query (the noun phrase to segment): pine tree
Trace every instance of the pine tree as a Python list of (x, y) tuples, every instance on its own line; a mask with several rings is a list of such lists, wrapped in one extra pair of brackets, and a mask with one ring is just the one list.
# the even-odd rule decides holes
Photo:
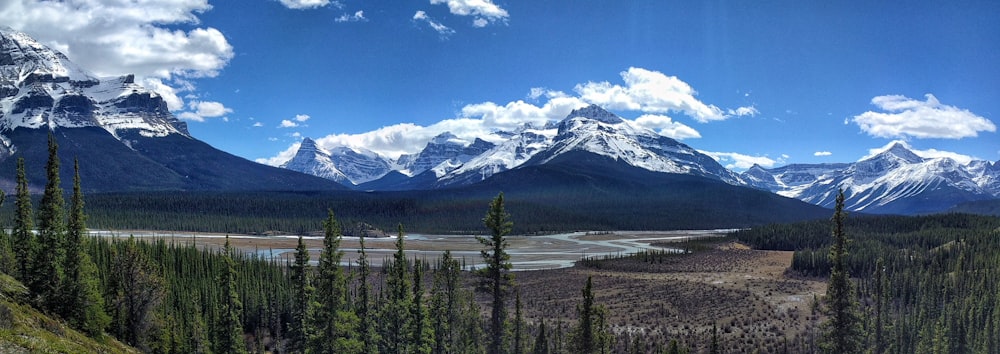
[(844, 230), (844, 223), (845, 219), (843, 190), (840, 191), (836, 199), (835, 212), (832, 218), (834, 224), (833, 233), (833, 244), (830, 248), (831, 273), (826, 298), (828, 320), (823, 324), (824, 332), (824, 339), (823, 346), (826, 351), (832, 353), (853, 353), (860, 352), (862, 335), (860, 325), (860, 317), (857, 311), (857, 303), (853, 284), (848, 275), (846, 262), (848, 239)]
[(380, 334), (382, 341), (381, 351), (387, 353), (409, 353), (409, 341), (412, 337), (407, 331), (411, 326), (412, 318), (411, 314), (412, 292), (412, 286), (410, 282), (409, 265), (404, 252), (405, 248), (403, 227), (400, 223), (398, 227), (398, 234), (396, 242), (396, 251), (388, 267), (388, 272), (386, 281), (387, 289), (386, 301), (383, 312), (381, 310), (383, 327)]
[(289, 326), (288, 351), (295, 353), (300, 353), (305, 351), (309, 336), (312, 331), (310, 327), (311, 321), (309, 317), (310, 303), (314, 291), (309, 274), (309, 261), (310, 257), (303, 241), (303, 237), (299, 236), (296, 250), (294, 263), (290, 265), (292, 287), (291, 310), (291, 322)]
[(505, 250), (508, 245), (505, 236), (511, 232), (513, 224), (510, 220), (510, 216), (504, 209), (503, 193), (501, 192), (491, 203), (488, 211), (483, 220), (484, 224), (490, 232), (490, 239), (477, 235), (477, 240), (486, 248), (480, 252), (487, 266), (478, 270), (476, 274), (481, 278), (481, 289), (485, 288), (490, 294), (492, 301), (490, 324), (490, 338), (488, 350), (489, 354), (500, 354), (505, 352), (504, 343), (504, 326), (507, 316), (505, 301), (509, 288), (513, 285), (513, 276), (510, 272), (511, 267), (510, 256)]
[(314, 323), (311, 327), (316, 328), (311, 341), (312, 353), (354, 353), (360, 351), (362, 343), (356, 338), (358, 321), (356, 314), (347, 307), (347, 286), (348, 280), (339, 263), (344, 253), (339, 248), (342, 232), (332, 210), (328, 210), (328, 216), (324, 223), (324, 247), (320, 257), (315, 281), (316, 289), (314, 302), (317, 306), (314, 312)]
[(610, 351), (610, 342), (611, 336), (606, 324), (606, 311), (602, 306), (594, 304), (594, 296), (592, 288), (592, 277), (588, 276), (587, 282), (582, 291), (583, 297), (583, 302), (577, 306), (578, 324), (571, 334), (571, 341), (574, 345), (574, 353), (602, 353)]
[(237, 290), (238, 288), (236, 282), (238, 275), (235, 268), (235, 263), (232, 258), (232, 249), (227, 235), (222, 257), (223, 262), (218, 279), (218, 283), (221, 290), (219, 305), (219, 314), (217, 342), (217, 352), (224, 353), (246, 353), (246, 346), (243, 339), (243, 328), (241, 320), (242, 304)]
[(428, 308), (424, 305), (423, 276), (422, 262), (414, 259), (413, 282), (413, 300), (411, 304), (411, 328), (407, 331), (410, 333), (411, 353), (428, 354), (432, 352), (434, 345), (434, 330), (432, 326)]
[(111, 320), (104, 310), (104, 299), (100, 292), (100, 286), (96, 266), (85, 251), (86, 217), (83, 210), (84, 202), (80, 183), (79, 164), (75, 159), (74, 164), (74, 177), (73, 192), (66, 241), (65, 273), (66, 277), (62, 286), (62, 293), (64, 298), (61, 313), (66, 319), (76, 327), (92, 335), (99, 335)]
[(59, 311), (62, 299), (60, 286), (63, 284), (65, 275), (63, 267), (66, 254), (65, 245), (66, 230), (65, 219), (65, 202), (62, 188), (60, 187), (58, 147), (54, 137), (50, 131), (48, 143), (47, 181), (40, 204), (38, 216), (38, 242), (40, 246), (34, 257), (33, 281), (29, 286), (41, 307), (50, 311)]
[[(14, 252), (13, 243), (10, 236), (4, 228), (0, 228), (0, 272), (17, 277), (19, 271), (18, 260)], [(0, 207), (2, 207), (4, 200), (5, 202), (6, 195), (4, 191), (0, 190)]]
[(546, 332), (546, 328), (544, 318), (539, 327), (539, 331), (537, 336), (536, 336), (532, 352), (534, 354), (548, 354), (550, 353), (548, 340)]
[(22, 283), (31, 284), (35, 282), (32, 276), (33, 267), (35, 263), (33, 258), (38, 248), (37, 239), (34, 233), (34, 213), (28, 183), (26, 176), (24, 158), (20, 156), (17, 161), (16, 194), (15, 206), (16, 210), (15, 221), (12, 231), (13, 250), (18, 258), (18, 270), (15, 275)]
[(713, 323), (711, 341), (710, 345), (709, 354), (719, 354), (720, 350), (718, 334), (718, 328), (716, 323)]
[(378, 345), (380, 338), (377, 329), (376, 312), (372, 302), (372, 290), (369, 284), (370, 270), (370, 266), (366, 253), (364, 237), (362, 235), (359, 239), (360, 244), (359, 255), (357, 262), (359, 270), (359, 282), (357, 290), (356, 311), (359, 321), (358, 331), (362, 344), (361, 353), (370, 354), (378, 353)]
[(108, 288), (110, 302), (108, 307), (111, 312), (112, 322), (110, 327), (111, 333), (116, 338), (145, 351), (149, 351), (149, 344), (150, 331), (156, 321), (154, 309), (160, 305), (165, 294), (165, 281), (160, 270), (154, 265), (147, 254), (138, 248), (134, 237), (130, 237), (127, 241), (121, 243), (119, 249), (115, 252), (111, 269)]

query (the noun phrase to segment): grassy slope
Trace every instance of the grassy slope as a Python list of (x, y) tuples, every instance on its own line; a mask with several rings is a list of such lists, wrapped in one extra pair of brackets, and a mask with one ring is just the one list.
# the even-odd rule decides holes
[(136, 349), (127, 346), (108, 336), (98, 340), (89, 337), (69, 327), (65, 323), (51, 318), (26, 304), (27, 290), (25, 286), (10, 276), (0, 272), (0, 352), (5, 353), (139, 353)]

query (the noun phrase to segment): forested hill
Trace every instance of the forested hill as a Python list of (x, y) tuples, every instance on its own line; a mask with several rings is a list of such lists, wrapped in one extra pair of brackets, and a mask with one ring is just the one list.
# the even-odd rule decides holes
[[(1000, 218), (965, 214), (943, 214), (917, 217), (882, 216), (848, 218), (845, 228), (850, 240), (847, 252), (848, 273), (855, 279), (862, 311), (866, 346), (876, 352), (903, 353), (960, 353), (971, 352), (1000, 353), (1000, 262)], [(760, 249), (795, 250), (791, 271), (808, 276), (828, 276), (831, 266), (829, 260), (831, 237), (831, 225), (828, 220), (802, 223), (764, 226), (734, 233), (740, 240)]]

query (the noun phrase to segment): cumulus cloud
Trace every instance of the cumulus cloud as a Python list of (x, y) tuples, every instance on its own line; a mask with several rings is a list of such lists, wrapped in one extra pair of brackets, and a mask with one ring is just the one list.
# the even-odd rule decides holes
[(513, 129), (526, 123), (538, 126), (543, 125), (553, 120), (563, 119), (573, 110), (587, 104), (577, 97), (557, 96), (551, 98), (541, 107), (520, 100), (501, 105), (492, 102), (488, 102), (466, 105), (461, 110), (461, 116), (481, 119), (485, 125), (503, 129)]
[(295, 121), (300, 122), (304, 122), (310, 119), (311, 118), (309, 115), (303, 114), (297, 114), (294, 118)]
[(222, 117), (234, 111), (221, 103), (212, 101), (191, 101), (188, 105), (189, 111), (181, 112), (176, 116), (180, 119), (199, 122), (204, 122), (206, 118)]
[(336, 22), (362, 22), (368, 20), (364, 16), (364, 11), (360, 10), (351, 15), (346, 13), (335, 19)]
[(423, 11), (418, 11), (414, 14), (413, 19), (415, 21), (421, 21), (426, 23), (434, 30), (443, 38), (446, 38), (455, 32), (454, 30), (437, 21), (430, 17)]
[(698, 150), (701, 152), (711, 157), (729, 169), (736, 170), (746, 170), (756, 164), (766, 168), (769, 168), (783, 162), (781, 159), (775, 160), (765, 156), (752, 156), (739, 153), (727, 152), (713, 152)]
[(730, 117), (721, 109), (713, 105), (703, 103), (694, 96), (698, 93), (689, 85), (675, 76), (668, 76), (660, 72), (639, 68), (632, 67), (625, 71), (620, 73), (625, 85), (612, 84), (608, 82), (591, 82), (576, 85), (574, 89), (584, 101), (594, 103), (610, 109), (621, 110), (640, 111), (648, 113), (657, 113), (680, 112), (700, 122), (724, 120)]
[(926, 94), (924, 101), (913, 99), (899, 95), (875, 96), (871, 101), (881, 112), (867, 111), (850, 119), (861, 128), (861, 130), (874, 137), (891, 138), (904, 138), (911, 137), (920, 139), (929, 138), (958, 139), (978, 136), (978, 132), (996, 132), (996, 126), (989, 120), (973, 113), (968, 110), (940, 103), (936, 97), (931, 94)]
[(832, 152), (828, 151), (818, 151), (813, 153), (813, 155), (818, 157), (823, 156), (831, 156), (832, 154)]
[(670, 117), (662, 115), (646, 114), (635, 119), (635, 123), (641, 126), (658, 132), (660, 135), (672, 138), (677, 140), (681, 140), (689, 138), (701, 138), (700, 133), (694, 129), (681, 123), (673, 121)]
[(869, 153), (857, 161), (862, 161), (871, 158), (889, 149), (896, 144), (900, 144), (918, 156), (927, 159), (946, 157), (954, 160), (960, 164), (967, 164), (974, 160), (981, 160), (973, 156), (947, 151), (932, 149), (920, 150), (913, 147), (907, 142), (903, 140), (894, 140), (881, 147), (873, 148), (869, 149)]
[(292, 128), (297, 127), (300, 125), (296, 122), (291, 120), (285, 119), (280, 122), (280, 123), (278, 127), (281, 128)]
[(741, 117), (748, 116), (752, 117), (758, 115), (760, 112), (753, 106), (745, 106), (743, 107), (739, 107), (735, 109), (728, 109), (727, 112), (730, 116), (734, 116)]
[(259, 122), (254, 122), (252, 125), (252, 127), (263, 127), (264, 125), (263, 123)]
[[(0, 23), (30, 35), (42, 43), (63, 52), (75, 63), (101, 77), (135, 74), (138, 82), (161, 95), (172, 112), (187, 108), (181, 93), (194, 91), (194, 87), (187, 79), (193, 78), (214, 77), (225, 67), (234, 55), (233, 49), (223, 34), (215, 28), (200, 26), (198, 14), (212, 9), (207, 0), (149, 0), (145, 1), (91, 0), (48, 1), (40, 0), (10, 0), (0, 2)], [(178, 118), (193, 121), (203, 121), (207, 116), (194, 111), (178, 113)], [(178, 28), (192, 27), (186, 31)]]
[(452, 14), (462, 16), (474, 16), (473, 26), (478, 27), (484, 27), (492, 23), (500, 22), (505, 23), (509, 16), (507, 11), (495, 4), (490, 0), (430, 0), (431, 5), (442, 4), (446, 4)]
[(288, 8), (293, 9), (298, 9), (302, 10), (307, 9), (311, 9), (323, 7), (330, 5), (331, 3), (336, 6), (340, 7), (339, 3), (334, 1), (332, 2), (329, 0), (280, 0), (280, 3)]

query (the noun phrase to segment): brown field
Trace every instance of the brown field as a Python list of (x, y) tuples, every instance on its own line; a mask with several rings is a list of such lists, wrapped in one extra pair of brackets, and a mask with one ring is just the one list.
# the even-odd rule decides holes
[[(631, 247), (655, 248), (691, 238), (718, 237), (720, 232), (703, 231), (679, 232), (621, 232), (593, 235), (582, 233), (548, 236), (517, 236), (508, 238), (516, 273), (515, 277), (525, 306), (525, 318), (533, 329), (543, 318), (551, 331), (561, 323), (567, 331), (576, 319), (575, 306), (582, 300), (581, 291), (588, 276), (592, 276), (597, 303), (602, 304), (609, 310), (609, 322), (618, 337), (617, 350), (623, 351), (635, 335), (643, 338), (647, 352), (674, 339), (698, 353), (708, 352), (713, 323), (717, 326), (723, 353), (782, 352), (786, 345), (794, 352), (813, 347), (819, 319), (813, 309), (814, 298), (820, 297), (825, 291), (825, 279), (810, 279), (789, 275), (786, 271), (791, 263), (792, 252), (752, 250), (741, 244), (729, 241), (710, 243), (708, 249), (691, 254), (666, 256), (649, 262), (631, 258), (603, 261), (591, 266), (565, 267), (584, 257), (623, 254)], [(447, 248), (471, 265), (480, 261), (480, 244), (472, 237), (411, 235), (406, 242), (409, 257), (436, 258)], [(229, 242), (238, 249), (281, 259), (291, 258), (298, 239), (293, 237), (266, 237), (232, 236)], [(179, 235), (165, 234), (141, 236), (217, 249), (225, 242), (223, 235)], [(375, 267), (392, 255), (395, 238), (365, 239), (370, 259)], [(345, 264), (357, 258), (358, 239), (345, 238), (340, 245), (345, 251)], [(314, 261), (318, 258), (323, 239), (314, 237), (305, 239)], [(490, 305), (483, 299), (483, 309)]]

